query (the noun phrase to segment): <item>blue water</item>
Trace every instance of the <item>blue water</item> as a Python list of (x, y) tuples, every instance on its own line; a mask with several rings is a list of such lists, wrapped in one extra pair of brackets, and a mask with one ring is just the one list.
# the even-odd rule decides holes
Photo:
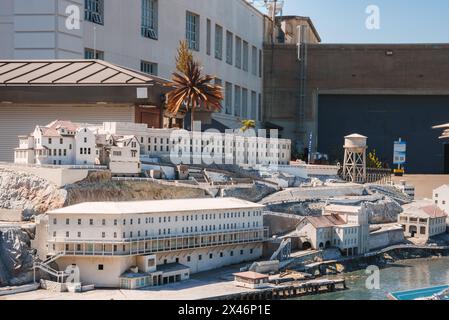
[(297, 298), (303, 300), (388, 300), (388, 293), (428, 288), (436, 286), (440, 286), (449, 285), (449, 257), (434, 259), (421, 259), (401, 261), (380, 270), (380, 290), (371, 290), (367, 289), (365, 284), (368, 276), (364, 271), (359, 271), (338, 276), (336, 278), (345, 278), (349, 290), (326, 294)]

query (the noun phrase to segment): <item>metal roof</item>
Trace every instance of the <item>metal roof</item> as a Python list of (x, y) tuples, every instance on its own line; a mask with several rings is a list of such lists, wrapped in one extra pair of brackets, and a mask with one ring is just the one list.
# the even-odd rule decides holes
[(264, 207), (263, 205), (235, 198), (200, 198), (198, 199), (183, 199), (163, 200), (141, 201), (117, 202), (90, 202), (82, 203), (71, 206), (49, 211), (48, 214), (98, 214), (109, 214), (113, 215), (130, 214), (141, 214), (162, 213), (183, 212), (209, 210), (217, 210), (260, 209)]
[(163, 83), (168, 81), (161, 78), (151, 76), (100, 60), (0, 60), (0, 86), (15, 85), (35, 85), (39, 86), (46, 85), (128, 85), (142, 85), (157, 82)]

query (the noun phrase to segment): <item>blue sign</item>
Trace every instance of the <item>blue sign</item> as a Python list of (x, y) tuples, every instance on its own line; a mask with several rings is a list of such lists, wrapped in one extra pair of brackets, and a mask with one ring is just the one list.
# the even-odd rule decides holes
[(396, 165), (404, 165), (406, 162), (406, 157), (407, 143), (404, 141), (403, 141), (399, 140), (401, 141), (396, 141), (394, 144), (394, 156), (393, 163)]

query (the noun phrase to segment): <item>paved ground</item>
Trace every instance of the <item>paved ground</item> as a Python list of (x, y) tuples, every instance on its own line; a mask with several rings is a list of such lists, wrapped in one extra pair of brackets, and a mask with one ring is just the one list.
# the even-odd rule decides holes
[(415, 186), (415, 195), (416, 199), (420, 199), (427, 198), (432, 199), (432, 193), (433, 189), (445, 184), (449, 184), (449, 175), (406, 175), (403, 177), (393, 177), (393, 181), (398, 184), (402, 180), (408, 181), (406, 182)]
[(195, 300), (221, 296), (229, 294), (235, 294), (241, 292), (247, 292), (251, 290), (234, 286), (232, 273), (238, 272), (242, 265), (238, 266), (233, 266), (194, 275), (188, 280), (181, 283), (159, 287), (154, 287), (143, 290), (124, 290), (112, 289), (110, 290), (100, 289), (89, 292), (72, 294), (73, 293), (56, 293), (45, 290), (40, 290), (6, 296), (0, 296), (0, 300)]

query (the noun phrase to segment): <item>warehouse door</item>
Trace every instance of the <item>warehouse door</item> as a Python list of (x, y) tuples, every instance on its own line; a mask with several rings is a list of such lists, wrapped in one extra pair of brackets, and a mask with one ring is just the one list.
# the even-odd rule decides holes
[(410, 174), (441, 174), (445, 172), (449, 173), (449, 159), (447, 149), (442, 150), (442, 143), (439, 137), (442, 130), (433, 130), (432, 127), (439, 124), (449, 122), (449, 96), (363, 95), (320, 95), (318, 109), (318, 151), (329, 155), (332, 161), (342, 161), (344, 136), (349, 134), (358, 133), (368, 137), (368, 146), (370, 151), (375, 149), (381, 161), (393, 167), (393, 156), (394, 142), (400, 138), (407, 143), (407, 162), (405, 166), (406, 172)]
[(449, 174), (449, 143), (445, 143), (444, 146), (444, 174)]

